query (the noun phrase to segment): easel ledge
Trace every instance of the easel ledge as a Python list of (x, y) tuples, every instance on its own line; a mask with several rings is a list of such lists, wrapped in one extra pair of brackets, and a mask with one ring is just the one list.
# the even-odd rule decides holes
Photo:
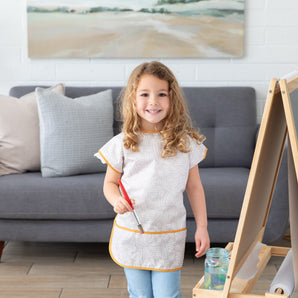
[[(264, 246), (259, 255), (258, 271), (252, 279), (248, 280), (241, 280), (236, 277), (233, 279), (228, 297), (231, 298), (256, 298), (261, 297), (276, 298), (280, 297), (284, 298), (288, 298), (290, 296), (286, 295), (277, 293), (274, 294), (266, 292), (264, 295), (251, 294), (250, 292), (253, 288), (255, 284), (258, 280), (269, 261), (272, 256), (285, 257), (291, 248), (290, 247), (266, 246)], [(219, 298), (223, 297), (223, 291), (210, 290), (204, 289), (204, 277), (202, 277), (193, 290), (193, 298), (204, 297), (213, 298)], [(231, 241), (225, 248), (230, 251), (233, 249), (233, 244)]]

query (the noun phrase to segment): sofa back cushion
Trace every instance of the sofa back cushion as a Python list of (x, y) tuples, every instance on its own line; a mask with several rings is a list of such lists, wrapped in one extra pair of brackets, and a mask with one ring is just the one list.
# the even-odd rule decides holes
[(197, 88), (189, 87), (183, 89), (194, 126), (200, 129), (200, 132), (206, 136), (205, 146), (209, 149), (205, 160), (200, 165), (200, 167), (243, 167), (250, 168), (255, 146), (255, 138), (257, 130), (256, 109), (256, 101), (255, 90), (250, 87), (203, 87)]
[[(192, 120), (195, 127), (200, 129), (200, 132), (206, 136), (205, 146), (209, 149), (205, 160), (200, 163), (200, 167), (243, 167), (250, 168), (255, 146), (255, 138), (257, 129), (256, 110), (256, 99), (255, 90), (250, 87), (183, 87), (184, 92)], [(65, 95), (72, 98), (89, 95), (108, 89), (112, 89), (114, 104), (114, 134), (120, 132), (121, 122), (117, 114), (117, 105), (116, 101), (122, 88), (105, 86), (101, 87), (78, 87), (66, 86)], [(15, 86), (10, 91), (10, 96), (20, 97), (25, 94), (34, 91), (36, 86)]]

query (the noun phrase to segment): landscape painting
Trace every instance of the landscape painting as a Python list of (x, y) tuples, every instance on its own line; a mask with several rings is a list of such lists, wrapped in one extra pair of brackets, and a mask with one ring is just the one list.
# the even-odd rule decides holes
[(27, 0), (28, 46), (28, 53), (31, 58), (166, 58), (219, 58), (242, 57), (243, 53), (244, 27), (244, 0)]

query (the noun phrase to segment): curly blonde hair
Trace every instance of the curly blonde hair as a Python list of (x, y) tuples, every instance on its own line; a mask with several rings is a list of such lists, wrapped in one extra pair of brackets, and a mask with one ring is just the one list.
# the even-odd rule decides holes
[(163, 121), (163, 126), (160, 132), (164, 145), (162, 155), (163, 158), (177, 155), (177, 150), (184, 153), (189, 152), (189, 136), (194, 139), (200, 144), (205, 140), (205, 136), (198, 133), (192, 126), (191, 119), (189, 115), (183, 93), (174, 75), (170, 69), (160, 62), (155, 61), (148, 63), (143, 63), (134, 69), (129, 78), (126, 88), (122, 90), (120, 95), (123, 124), (122, 131), (124, 134), (124, 147), (137, 153), (140, 134), (141, 120), (136, 111), (136, 91), (141, 78), (144, 75), (152, 75), (161, 80), (168, 81), (169, 89), (170, 109), (168, 114)]

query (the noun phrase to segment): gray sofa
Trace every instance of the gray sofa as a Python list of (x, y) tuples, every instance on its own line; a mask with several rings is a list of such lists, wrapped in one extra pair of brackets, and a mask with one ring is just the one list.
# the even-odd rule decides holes
[[(255, 146), (258, 127), (256, 119), (256, 99), (254, 89), (249, 87), (184, 87), (184, 92), (188, 102), (190, 113), (194, 123), (207, 138), (205, 143), (208, 148), (207, 158), (200, 164), (200, 173), (206, 196), (208, 217), (208, 226), (211, 242), (216, 243), (226, 243), (234, 239)], [(102, 190), (105, 172), (54, 178), (43, 178), (40, 172), (28, 172), (21, 174), (13, 174), (0, 177), (0, 240), (86, 242), (108, 242), (115, 213), (105, 199)], [(264, 237), (266, 243), (274, 242), (283, 236), (288, 226), (288, 197), (286, 156), (284, 156), (280, 170)], [(66, 87), (66, 97), (77, 97), (91, 94), (108, 89), (103, 87)], [(187, 211), (187, 242), (194, 242), (195, 222), (186, 195), (185, 204)], [(15, 86), (10, 91), (11, 96), (19, 97), (34, 90), (36, 86)], [(114, 100), (118, 96), (121, 87), (112, 87)], [(118, 121), (114, 120), (114, 134), (118, 133), (121, 125)], [(94, 157), (94, 163), (100, 162)]]

